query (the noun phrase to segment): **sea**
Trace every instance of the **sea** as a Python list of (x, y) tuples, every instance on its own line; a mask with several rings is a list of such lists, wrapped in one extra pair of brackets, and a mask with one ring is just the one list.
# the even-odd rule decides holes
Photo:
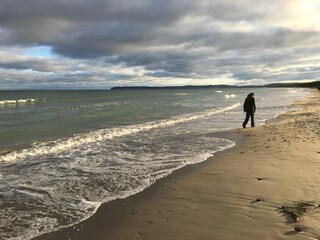
[(242, 108), (245, 97), (251, 92), (255, 93), (257, 109), (255, 117), (257, 126), (262, 125), (267, 121), (288, 110), (288, 106), (294, 101), (305, 97), (311, 92), (305, 89), (277, 88), (227, 88), (225, 89), (153, 89), (81, 91), (0, 91), (0, 239), (26, 240), (45, 233), (76, 224), (92, 216), (101, 204), (117, 199), (122, 199), (142, 191), (160, 179), (187, 165), (199, 163), (206, 160), (217, 152), (233, 147), (236, 143), (228, 138), (216, 137), (212, 133), (224, 132), (241, 127), (245, 116)]

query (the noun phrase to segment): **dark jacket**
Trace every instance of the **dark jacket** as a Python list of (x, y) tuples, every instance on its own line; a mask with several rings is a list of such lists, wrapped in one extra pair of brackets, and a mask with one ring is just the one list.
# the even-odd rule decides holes
[(250, 93), (245, 100), (243, 107), (244, 112), (247, 112), (252, 113), (256, 111), (255, 99)]

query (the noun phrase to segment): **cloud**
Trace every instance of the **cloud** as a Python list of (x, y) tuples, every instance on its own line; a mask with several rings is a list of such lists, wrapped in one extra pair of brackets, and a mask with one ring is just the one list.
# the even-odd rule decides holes
[[(118, 0), (54, 0), (50, 1), (36, 0), (24, 0), (24, 4), (17, 0), (2, 0), (0, 7), (0, 48), (5, 54), (0, 61), (3, 77), (21, 75), (21, 83), (25, 79), (38, 78), (31, 72), (37, 72), (47, 84), (56, 86), (65, 82), (75, 87), (84, 85), (85, 80), (91, 86), (109, 86), (121, 84), (133, 84), (145, 81), (143, 85), (179, 83), (183, 85), (192, 82), (217, 84), (221, 81), (235, 82), (242, 84), (256, 82), (280, 81), (318, 78), (311, 70), (319, 67), (318, 61), (311, 58), (320, 47), (319, 21), (307, 16), (315, 16), (320, 6), (316, 4), (309, 8), (306, 4), (309, 0), (262, 1), (246, 0), (218, 0), (214, 1), (200, 0), (196, 1), (186, 0), (134, 0), (130, 1)], [(50, 58), (25, 55), (23, 48), (47, 46), (54, 54)], [(45, 84), (35, 80), (34, 85)], [(292, 69), (299, 69), (299, 72), (292, 72)]]

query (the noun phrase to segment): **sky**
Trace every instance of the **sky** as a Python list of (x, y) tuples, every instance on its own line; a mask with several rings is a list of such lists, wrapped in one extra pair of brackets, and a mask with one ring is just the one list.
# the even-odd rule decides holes
[(22, 0), (1, 0), (0, 9), (0, 89), (107, 89), (114, 86), (159, 86), (232, 84), (241, 85), (260, 85), (277, 82), (306, 81), (319, 80), (320, 62), (320, 0), (156, 0)]

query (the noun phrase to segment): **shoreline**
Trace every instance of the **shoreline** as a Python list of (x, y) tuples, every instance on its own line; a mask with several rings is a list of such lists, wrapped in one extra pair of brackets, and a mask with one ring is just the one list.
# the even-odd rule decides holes
[[(318, 170), (316, 164), (320, 159), (320, 155), (318, 150), (320, 133), (319, 126), (314, 133), (306, 123), (308, 115), (311, 119), (319, 119), (319, 107), (315, 106), (320, 98), (319, 93), (312, 93), (307, 100), (302, 100), (294, 105), (304, 109), (289, 111), (281, 115), (262, 126), (254, 128), (233, 130), (229, 133), (237, 136), (240, 143), (234, 147), (217, 153), (206, 161), (185, 167), (158, 181), (148, 188), (141, 192), (128, 198), (102, 204), (96, 213), (88, 219), (76, 225), (37, 237), (32, 239), (62, 239), (173, 239), (312, 239), (319, 238), (320, 231), (316, 217), (311, 217), (311, 213), (319, 218), (320, 211), (317, 204), (320, 194), (315, 188), (320, 182), (317, 178)], [(306, 166), (305, 156), (310, 164)], [(318, 111), (312, 112), (314, 107)]]
[[(203, 161), (187, 165), (180, 168), (176, 170), (167, 176), (158, 180), (140, 192), (136, 193), (125, 198), (116, 199), (111, 201), (102, 203), (94, 214), (88, 218), (78, 223), (71, 226), (65, 227), (55, 231), (42, 234), (36, 237), (31, 238), (31, 240), (64, 239), (90, 239), (91, 237), (87, 236), (83, 238), (79, 237), (79, 231), (84, 228), (88, 221), (90, 222), (91, 218), (95, 218), (98, 212), (100, 216), (100, 210), (103, 215), (105, 211), (113, 214), (106, 214), (112, 218), (106, 220), (110, 222), (117, 213), (112, 211), (115, 208), (121, 208), (125, 204), (132, 201), (135, 202), (145, 201), (143, 200), (147, 195), (147, 198), (162, 188), (162, 184), (167, 184), (166, 182), (171, 180), (178, 176), (182, 176), (193, 171), (197, 171), (198, 168), (201, 167), (211, 161), (215, 161), (215, 157), (225, 154), (226, 152), (233, 151), (233, 149), (238, 148), (244, 138), (244, 134), (235, 129), (230, 130), (210, 133), (206, 134), (213, 137), (225, 139), (233, 141), (235, 145), (231, 147), (215, 152), (210, 157)], [(96, 239), (107, 239), (103, 236), (100, 238)], [(93, 219), (94, 222), (101, 219)]]

